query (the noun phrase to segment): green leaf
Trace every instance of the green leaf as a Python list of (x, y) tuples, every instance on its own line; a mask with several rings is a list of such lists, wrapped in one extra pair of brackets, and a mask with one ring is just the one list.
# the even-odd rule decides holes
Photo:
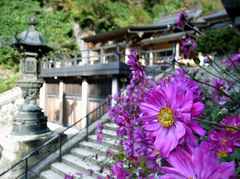
[(239, 96), (240, 98), (240, 93), (236, 95), (233, 97), (235, 100), (238, 100)]
[(194, 59), (193, 57), (193, 59), (196, 64), (200, 64), (200, 59), (195, 57)]
[(225, 162), (230, 162), (234, 160), (234, 158), (232, 156), (228, 155), (229, 156), (219, 158), (219, 161), (220, 163)]
[(240, 159), (240, 149), (237, 149), (232, 155), (233, 158), (236, 159)]
[(226, 72), (230, 72), (230, 66), (228, 66), (225, 70)]
[(213, 127), (207, 124), (202, 124), (202, 127), (207, 130), (212, 130), (213, 128)]
[(195, 77), (200, 70), (201, 69), (197, 69), (197, 70), (193, 72), (192, 77), (195, 78)]

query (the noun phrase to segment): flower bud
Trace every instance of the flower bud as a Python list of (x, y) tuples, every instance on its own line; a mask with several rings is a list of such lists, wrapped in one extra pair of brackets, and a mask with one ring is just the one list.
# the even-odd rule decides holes
[(175, 63), (175, 59), (174, 55), (172, 55), (168, 57), (167, 60), (169, 64), (174, 65)]
[(191, 45), (193, 44), (191, 40), (189, 40), (188, 42), (187, 40), (187, 45), (189, 46), (193, 46)]
[(168, 24), (167, 26), (168, 30), (172, 30), (173, 29), (173, 25), (172, 24)]
[(228, 24), (227, 28), (230, 29), (232, 29), (233, 25), (232, 24)]
[(223, 115), (228, 113), (228, 110), (225, 108), (223, 108), (220, 113), (223, 114)]
[(203, 59), (204, 63), (208, 63), (211, 62), (212, 59), (208, 56), (204, 56)]

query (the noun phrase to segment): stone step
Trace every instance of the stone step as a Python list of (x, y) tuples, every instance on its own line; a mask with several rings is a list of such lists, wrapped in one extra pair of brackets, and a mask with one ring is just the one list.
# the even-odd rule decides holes
[(90, 162), (94, 164), (99, 166), (100, 164), (104, 162), (108, 159), (110, 159), (104, 155), (97, 154), (97, 160), (96, 157), (96, 153), (92, 152), (88, 150), (85, 150), (81, 148), (75, 148), (71, 150), (71, 154), (85, 161)]
[[(102, 130), (103, 137), (108, 137), (114, 139), (118, 139), (118, 137), (116, 133), (116, 131), (109, 130), (105, 129)], [(96, 135), (99, 134), (99, 131), (96, 130), (95, 133)]]
[(60, 175), (56, 173), (51, 170), (46, 170), (48, 171), (41, 172), (40, 177), (40, 179), (51, 179), (49, 178), (55, 179), (59, 179), (63, 178), (64, 175)]
[(103, 145), (87, 141), (84, 141), (79, 143), (79, 147), (84, 149), (86, 150), (90, 150), (92, 152), (99, 153), (97, 154), (102, 154), (104, 155), (106, 151), (107, 150), (109, 149), (115, 152), (117, 152), (117, 150), (115, 150), (106, 146), (103, 146)]
[(58, 163), (54, 163), (51, 165), (51, 169), (54, 170), (52, 171), (62, 176), (63, 179), (65, 174), (72, 175), (74, 175), (74, 179), (80, 178), (77, 174), (76, 176), (76, 173), (83, 173), (83, 177), (81, 178), (87, 179), (95, 179), (94, 177), (90, 176), (87, 175), (89, 174), (84, 173), (78, 169), (72, 167), (67, 165), (68, 164), (62, 163), (56, 162)]
[(66, 155), (64, 155), (62, 159), (63, 159), (63, 163), (67, 164), (69, 166), (77, 169), (82, 172), (87, 173), (88, 173), (88, 169), (92, 169), (93, 170), (93, 174), (92, 176), (96, 178), (99, 176), (99, 177), (103, 177), (103, 178), (108, 174), (110, 173), (107, 171), (102, 172), (104, 173), (99, 173), (100, 167), (101, 165), (98, 166), (93, 164), (92, 162), (89, 162), (81, 159), (73, 155), (69, 154)]
[(103, 123), (103, 128), (109, 130), (116, 131), (118, 127), (118, 125), (114, 123), (105, 123), (104, 125)]
[[(101, 144), (105, 146), (112, 147), (112, 146), (118, 144), (115, 142), (116, 140), (109, 137), (104, 137), (103, 135), (102, 143)], [(89, 138), (88, 139), (89, 141), (95, 143), (99, 143), (95, 140), (97, 139), (97, 135), (91, 135), (87, 137)]]

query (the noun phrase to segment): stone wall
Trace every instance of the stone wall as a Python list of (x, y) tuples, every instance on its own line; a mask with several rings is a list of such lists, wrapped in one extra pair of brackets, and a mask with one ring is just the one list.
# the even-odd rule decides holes
[(24, 103), (24, 100), (21, 95), (22, 93), (20, 88), (18, 87), (12, 89), (0, 94), (0, 126), (1, 128), (11, 126), (12, 122), (12, 118), (17, 115), (19, 107)]

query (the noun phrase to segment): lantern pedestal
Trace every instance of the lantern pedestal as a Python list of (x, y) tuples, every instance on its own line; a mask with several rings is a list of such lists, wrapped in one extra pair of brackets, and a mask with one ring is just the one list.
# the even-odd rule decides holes
[(43, 83), (42, 79), (36, 76), (32, 75), (22, 75), (24, 76), (20, 76), (19, 80), (17, 82), (22, 91), (22, 95), (24, 99), (24, 104), (20, 106), (19, 111), (16, 117), (13, 118), (12, 128), (11, 135), (32, 135), (45, 133), (50, 131), (48, 127), (47, 126), (47, 118), (41, 110), (43, 110), (37, 105), (36, 100), (39, 96), (39, 92), (41, 87)]

